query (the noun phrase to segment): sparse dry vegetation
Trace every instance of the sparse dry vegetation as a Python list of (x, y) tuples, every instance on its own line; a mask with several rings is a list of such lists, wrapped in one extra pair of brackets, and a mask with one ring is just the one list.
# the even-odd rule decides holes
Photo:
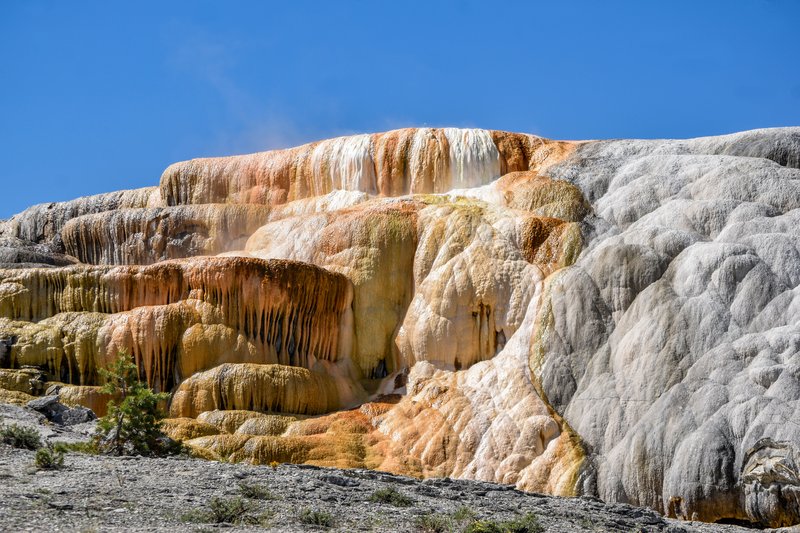
[(370, 501), (376, 503), (388, 504), (397, 507), (409, 507), (413, 505), (413, 499), (395, 489), (394, 487), (388, 487), (379, 489), (373, 492), (370, 498)]
[(39, 434), (35, 429), (15, 424), (0, 427), (0, 441), (8, 445), (18, 448), (31, 450), (35, 450), (41, 447), (41, 440)]

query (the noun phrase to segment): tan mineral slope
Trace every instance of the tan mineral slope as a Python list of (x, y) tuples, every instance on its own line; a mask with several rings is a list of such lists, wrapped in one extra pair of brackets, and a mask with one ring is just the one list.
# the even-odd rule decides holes
[(105, 409), (97, 371), (122, 349), (134, 355), (142, 376), (155, 389), (173, 392), (166, 429), (207, 458), (266, 463), (274, 460), (344, 467), (366, 467), (419, 476), (450, 476), (516, 484), (521, 489), (562, 495), (583, 494), (650, 507), (677, 518), (740, 521), (779, 527), (800, 521), (800, 128), (782, 128), (687, 140), (550, 141), (532, 135), (473, 129), (423, 128), (330, 139), (291, 149), (177, 163), (165, 170), (159, 186), (34, 206), (0, 227), (0, 399), (19, 403), (59, 381), (62, 401)]

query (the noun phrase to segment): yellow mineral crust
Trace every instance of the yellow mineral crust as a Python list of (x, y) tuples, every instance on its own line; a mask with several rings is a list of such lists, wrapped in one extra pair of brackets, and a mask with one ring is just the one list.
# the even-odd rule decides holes
[(6, 319), (0, 319), (0, 334), (16, 340), (10, 350), (8, 363), (12, 367), (35, 366), (45, 369), (50, 375), (50, 379), (69, 383), (76, 382), (85, 383), (92, 382), (96, 377), (97, 332), (108, 315), (97, 313), (63, 313), (38, 322), (13, 321)]
[(4, 389), (0, 388), (0, 403), (6, 403), (14, 405), (24, 406), (30, 401), (35, 399), (35, 397), (26, 393), (19, 391), (11, 391)]
[(63, 404), (70, 406), (84, 406), (94, 411), (96, 415), (101, 417), (106, 415), (108, 402), (113, 399), (111, 395), (102, 392), (100, 386), (63, 386), (58, 393), (59, 399)]
[(578, 187), (566, 181), (560, 180), (554, 180), (532, 171), (521, 171), (504, 174), (493, 186), (502, 193), (503, 203), (510, 208), (530, 211), (540, 216), (559, 219), (564, 221), (579, 222), (590, 212), (591, 208)]
[[(532, 210), (558, 205), (559, 211), (579, 220), (586, 212), (583, 198), (574, 196), (574, 187), (529, 173), (520, 173), (529, 181), (535, 181), (538, 193), (526, 198), (525, 210), (484, 200), (502, 196), (494, 184), (474, 197), (447, 195), (418, 195), (392, 200), (373, 199), (331, 211), (305, 214), (305, 199), (275, 208), (272, 221), (255, 232), (242, 253), (263, 258), (283, 258), (306, 261), (346, 275), (354, 283), (354, 360), (367, 377), (381, 377), (417, 360), (438, 361), (452, 368), (462, 368), (494, 356), (518, 325), (537, 281), (573, 260), (582, 247), (578, 222), (534, 214)], [(563, 198), (545, 193), (548, 186), (565, 191)], [(285, 211), (291, 214), (284, 219), (278, 214)]]
[(399, 130), (368, 135), (358, 135), (321, 141), (294, 148), (233, 157), (196, 159), (171, 165), (161, 177), (161, 195), (167, 205), (223, 203), (249, 203), (273, 205), (299, 199), (323, 195), (337, 189), (357, 191), (384, 196), (399, 196), (412, 193), (440, 193), (456, 188), (472, 187), (485, 184), (508, 172), (524, 170), (540, 170), (563, 159), (573, 150), (576, 143), (551, 141), (530, 135), (486, 130), (446, 128), (442, 129), (421, 128)]
[[(236, 462), (241, 461), (257, 464), (267, 464), (273, 461), (302, 463), (343, 468), (370, 468), (420, 477), (422, 471), (420, 462), (399, 445), (388, 438), (375, 428), (375, 417), (390, 410), (397, 398), (388, 403), (382, 401), (366, 403), (359, 408), (314, 417), (274, 415), (243, 411), (214, 411), (202, 413), (197, 420), (214, 420), (227, 428), (223, 433), (190, 439), (184, 442), (202, 456)], [(166, 420), (165, 428), (171, 436), (177, 438), (184, 433), (185, 419), (180, 418)]]
[(10, 351), (10, 366), (37, 365), (46, 368), (51, 375), (65, 382), (91, 384), (98, 381), (96, 369), (107, 365), (122, 349), (132, 354), (148, 383), (158, 390), (166, 390), (190, 375), (225, 362), (249, 361), (309, 367), (349, 356), (340, 349), (352, 345), (352, 284), (343, 276), (310, 265), (278, 260), (266, 261), (250, 258), (198, 258), (158, 263), (151, 266), (100, 267), (83, 266), (55, 269), (0, 270), (0, 313), (13, 319), (0, 319), (0, 335), (17, 339)]
[(185, 441), (206, 436), (219, 434), (220, 430), (215, 426), (211, 424), (202, 422), (193, 418), (184, 417), (180, 418), (170, 418), (163, 421), (161, 427), (163, 431), (176, 440)]
[(27, 368), (14, 370), (8, 369), (0, 369), (0, 389), (21, 392), (30, 395), (39, 395), (42, 391), (41, 372), (35, 369)]
[(283, 434), (291, 424), (299, 419), (303, 418), (301, 415), (293, 416), (269, 414), (265, 414), (260, 416), (249, 418), (236, 428), (235, 433), (257, 436), (279, 436)]
[(409, 203), (385, 205), (369, 203), (337, 212), (319, 235), (319, 244), (314, 261), (327, 269), (346, 275), (354, 284), (354, 333), (353, 360), (367, 377), (381, 377), (400, 369), (399, 354), (394, 341), (398, 327), (412, 298), (413, 286), (413, 262), (417, 241), (418, 222), (416, 205)]
[(255, 417), (260, 417), (267, 416), (262, 413), (253, 411), (229, 409), (230, 410), (215, 410), (202, 412), (197, 417), (198, 421), (212, 425), (218, 428), (218, 433), (233, 433), (249, 419)]
[(413, 264), (418, 232), (417, 211), (422, 205), (409, 200), (390, 202), (371, 200), (331, 211), (302, 216), (293, 214), (304, 209), (296, 206), (307, 201), (294, 202), (276, 210), (291, 213), (287, 218), (278, 218), (256, 231), (249, 241), (243, 253), (264, 258), (283, 258), (311, 262), (332, 271), (342, 273), (350, 279), (354, 287), (353, 306), (354, 334), (352, 348), (353, 360), (366, 377), (379, 377), (398, 369), (398, 353), (393, 338), (411, 299), (413, 288)]
[(281, 365), (225, 364), (213, 369), (193, 375), (182, 383), (173, 395), (170, 411), (172, 417), (196, 417), (204, 411), (233, 409), (238, 410), (265, 411), (304, 414), (322, 414), (342, 408), (336, 384), (331, 376), (301, 368)]

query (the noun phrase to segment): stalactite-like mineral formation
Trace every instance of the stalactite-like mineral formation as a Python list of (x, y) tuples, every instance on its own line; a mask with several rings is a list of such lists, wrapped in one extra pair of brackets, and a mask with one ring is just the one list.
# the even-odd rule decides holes
[(529, 135), (475, 129), (421, 128), (331, 139), (285, 150), (176, 163), (164, 171), (159, 186), (36, 206), (0, 224), (0, 401), (23, 403), (57, 381), (62, 401), (105, 411), (99, 371), (123, 349), (133, 355), (142, 378), (154, 389), (173, 393), (165, 429), (205, 458), (260, 463), (279, 461), (377, 469), (419, 476), (449, 476), (512, 483), (519, 488), (562, 495), (586, 494), (647, 506), (674, 517), (778, 526), (800, 523), (800, 211), (800, 128), (764, 130), (693, 140), (557, 142)]

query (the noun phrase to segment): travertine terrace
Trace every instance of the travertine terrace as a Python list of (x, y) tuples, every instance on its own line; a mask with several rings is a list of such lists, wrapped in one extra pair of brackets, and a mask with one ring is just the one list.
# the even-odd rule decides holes
[(652, 508), (671, 517), (779, 526), (800, 523), (800, 128), (775, 129), (688, 140), (551, 141), (531, 135), (473, 129), (423, 128), (331, 139), (285, 150), (181, 162), (166, 168), (157, 186), (35, 206), (0, 224), (0, 369), (0, 400), (22, 403), (49, 385), (33, 382), (30, 366), (61, 386), (61, 400), (104, 411), (98, 371), (122, 349), (132, 354), (151, 388), (173, 393), (165, 428), (205, 458), (262, 463), (278, 461), (376, 469), (422, 477), (455, 477), (514, 484), (520, 489), (560, 495), (586, 494)]

